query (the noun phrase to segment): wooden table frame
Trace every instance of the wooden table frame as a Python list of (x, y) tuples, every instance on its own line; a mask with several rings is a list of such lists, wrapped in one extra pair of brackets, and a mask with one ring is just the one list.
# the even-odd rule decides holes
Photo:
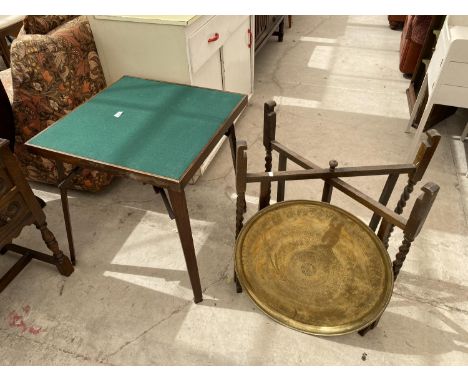
[[(59, 177), (57, 185), (60, 191), (63, 211), (72, 264), (76, 264), (76, 259), (68, 201), (67, 191), (80, 168), (90, 168), (130, 178), (146, 184), (150, 184), (157, 189), (167, 189), (171, 206), (174, 214), (179, 235), (194, 296), (194, 302), (198, 303), (203, 300), (198, 268), (194, 246), (185, 192), (185, 188), (201, 165), (224, 135), (228, 136), (229, 140), (234, 168), (236, 161), (236, 139), (234, 122), (248, 103), (248, 99), (245, 95), (205, 146), (187, 168), (181, 177), (177, 180), (105, 163), (102, 163), (85, 158), (48, 149), (26, 143), (26, 145), (30, 151), (55, 160)], [(69, 163), (74, 166), (73, 170), (67, 175), (62, 163)]]

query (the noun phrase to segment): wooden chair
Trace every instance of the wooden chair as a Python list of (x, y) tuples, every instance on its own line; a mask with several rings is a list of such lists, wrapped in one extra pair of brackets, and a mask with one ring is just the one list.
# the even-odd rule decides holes
[[(0, 139), (0, 253), (4, 254), (9, 250), (23, 255), (0, 279), (0, 293), (4, 290), (8, 285), (33, 258), (55, 265), (60, 273), (65, 276), (69, 276), (74, 270), (70, 260), (62, 253), (52, 232), (48, 229), (45, 215), (39, 199), (35, 197), (21, 170), (19, 163), (8, 147), (8, 140)], [(24, 227), (33, 223), (40, 232), (45, 243), (52, 252), (52, 256), (11, 243), (13, 239), (19, 235)]]
[(10, 66), (10, 47), (13, 40), (18, 34), (23, 24), (23, 20), (24, 16), (0, 16), (0, 53), (7, 68), (11, 67)]
[[(378, 237), (387, 251), (388, 242), (395, 226), (403, 230), (403, 241), (392, 264), (393, 280), (396, 280), (411, 245), (421, 229), (439, 190), (439, 186), (433, 183), (426, 183), (422, 188), (423, 193), (416, 200), (408, 218), (401, 216), (404, 208), (415, 186), (422, 178), (440, 140), (440, 135), (434, 130), (428, 130), (427, 135), (427, 140), (421, 144), (413, 163), (379, 166), (344, 167), (339, 169), (337, 162), (333, 160), (329, 162), (329, 168), (322, 168), (281, 144), (275, 139), (276, 121), (275, 102), (271, 101), (264, 104), (264, 130), (263, 143), (266, 151), (265, 162), (265, 172), (253, 173), (247, 173), (247, 144), (243, 141), (238, 141), (236, 155), (236, 183), (237, 195), (236, 218), (236, 240), (243, 229), (244, 213), (246, 209), (245, 192), (248, 183), (260, 183), (259, 211), (270, 205), (271, 182), (277, 182), (277, 202), (284, 202), (286, 181), (313, 179), (322, 179), (324, 184), (321, 202), (330, 203), (334, 188), (341, 191), (373, 212), (373, 216), (368, 224), (371, 234)], [(378, 201), (370, 197), (341, 179), (347, 177), (368, 176), (387, 175), (387, 179)], [(394, 211), (386, 206), (388, 202), (400, 175), (408, 175), (408, 180)], [(273, 150), (279, 153), (278, 171), (272, 171), (272, 154)], [(288, 159), (300, 166), (303, 170), (286, 171)], [(359, 333), (363, 335), (377, 325), (378, 318), (367, 326), (360, 329)], [(238, 293), (243, 291), (239, 279), (236, 270), (234, 276)], [(236, 249), (236, 262), (238, 252)]]

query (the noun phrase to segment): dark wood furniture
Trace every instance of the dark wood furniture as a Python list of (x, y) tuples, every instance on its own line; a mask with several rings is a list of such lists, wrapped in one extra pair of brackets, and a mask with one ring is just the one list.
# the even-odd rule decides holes
[[(62, 253), (52, 232), (48, 229), (45, 215), (39, 200), (34, 195), (23, 175), (19, 163), (8, 147), (9, 141), (0, 138), (0, 252), (3, 256), (8, 250), (23, 255), (0, 279), (0, 292), (4, 290), (8, 285), (33, 258), (42, 261), (55, 265), (62, 275), (69, 276), (73, 271), (73, 267), (68, 258)], [(31, 224), (35, 225), (40, 232), (45, 243), (52, 252), (53, 256), (42, 253), (38, 251), (14, 244), (11, 241), (19, 235), (24, 227)]]
[[(324, 181), (322, 202), (330, 203), (334, 189), (341, 191), (373, 212), (369, 224), (370, 232), (380, 240), (386, 250), (395, 225), (403, 231), (403, 241), (391, 267), (394, 279), (396, 279), (412, 243), (421, 230), (439, 189), (435, 183), (427, 183), (422, 188), (423, 193), (416, 201), (407, 219), (401, 215), (415, 186), (422, 178), (440, 140), (440, 135), (434, 130), (427, 131), (427, 141), (422, 143), (413, 163), (379, 166), (368, 166), (339, 168), (337, 161), (331, 160), (328, 168), (323, 168), (284, 146), (275, 139), (276, 121), (275, 102), (271, 101), (264, 105), (264, 130), (263, 143), (265, 147), (265, 172), (247, 173), (247, 144), (241, 140), (237, 143), (236, 166), (236, 187), (237, 191), (236, 220), (236, 238), (240, 238), (244, 233), (243, 226), (243, 216), (246, 209), (245, 192), (248, 183), (260, 183), (259, 211), (270, 205), (271, 183), (277, 181), (277, 202), (283, 202), (285, 195), (285, 181), (319, 179)], [(387, 179), (379, 199), (375, 200), (349, 184), (340, 178), (375, 175), (387, 175)], [(408, 176), (407, 183), (395, 209), (388, 208), (387, 204), (392, 194), (399, 176), (404, 174)], [(376, 326), (379, 317), (375, 317), (373, 321), (368, 323), (358, 331), (362, 335)], [(236, 273), (241, 262), (242, 250), (238, 239), (236, 246)], [(272, 151), (279, 153), (278, 171), (272, 171)], [(288, 159), (304, 169), (287, 171)], [(237, 273), (234, 274), (237, 291), (242, 292), (242, 287)], [(265, 301), (257, 302), (258, 306), (265, 311)], [(291, 310), (294, 317), (300, 311)], [(274, 244), (270, 244), (270, 249), (276, 248)], [(251, 284), (247, 283), (247, 288), (251, 289)], [(252, 298), (252, 291), (248, 290), (249, 294)], [(367, 274), (372, 278), (372, 271)]]
[(406, 15), (390, 15), (386, 18), (388, 18), (389, 26), (392, 30), (398, 30), (403, 28), (406, 17)]
[[(284, 33), (284, 22), (286, 16), (272, 15), (255, 15), (255, 54), (269, 41), (270, 36), (277, 36), (279, 42), (282, 42)], [(291, 20), (289, 17), (289, 24), (291, 27)]]
[[(67, 188), (80, 167), (94, 168), (130, 178), (154, 186), (157, 192), (167, 188), (171, 206), (176, 222), (190, 280), (193, 290), (195, 304), (203, 300), (184, 188), (224, 134), (229, 137), (234, 163), (236, 139), (233, 123), (247, 105), (247, 95), (124, 76), (118, 81), (25, 143), (30, 150), (55, 160), (60, 178), (59, 185), (71, 256), (75, 261), (75, 255), (67, 194)], [(66, 174), (62, 162), (70, 163), (76, 166), (74, 171)]]
[(10, 66), (10, 46), (13, 40), (18, 34), (23, 24), (22, 17), (12, 16), (1, 16), (0, 23), (0, 52), (4, 62), (7, 68), (11, 67)]

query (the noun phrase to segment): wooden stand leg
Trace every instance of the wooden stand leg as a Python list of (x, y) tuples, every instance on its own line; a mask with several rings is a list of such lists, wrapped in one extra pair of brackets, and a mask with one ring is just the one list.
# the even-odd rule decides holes
[[(246, 211), (246, 202), (245, 198), (246, 186), (247, 160), (247, 145), (245, 141), (240, 141), (237, 143), (236, 156), (236, 191), (237, 195), (236, 204), (236, 226), (235, 237), (237, 241), (237, 239), (243, 226), (244, 214)], [(236, 293), (242, 293), (242, 287), (239, 281), (235, 269), (234, 272), (234, 279), (236, 286)]]
[(236, 287), (236, 293), (242, 293), (243, 290), (241, 285), (238, 279), (236, 271), (234, 271), (234, 279)]
[(199, 275), (190, 223), (184, 190), (179, 191), (168, 189), (169, 196), (175, 216), (176, 223), (182, 247), (189, 276), (194, 296), (194, 302), (199, 304), (203, 299)]
[(373, 329), (377, 326), (380, 319), (379, 317), (377, 320), (372, 323), (368, 326), (364, 328), (359, 331), (358, 330), (359, 335), (363, 336), (368, 332)]
[[(73, 265), (76, 265), (76, 259), (74, 245), (70, 216), (69, 209), (67, 190), (67, 186), (61, 187), (59, 186), (60, 193), (61, 197), (62, 207), (66, 229), (67, 236), (71, 261)], [(63, 182), (66, 179), (63, 163), (57, 160), (56, 163), (59, 179), (59, 183)]]
[(283, 41), (284, 31), (284, 18), (283, 21), (279, 24), (278, 37), (278, 42), (282, 42)]
[[(264, 121), (263, 142), (265, 149), (265, 172), (271, 172), (272, 168), (272, 147), (271, 142), (275, 139), (276, 129), (276, 113), (274, 110), (276, 103), (273, 101), (269, 101), (264, 104)], [(271, 181), (263, 181), (260, 183), (259, 210), (260, 210), (266, 207), (270, 204), (271, 194)]]
[[(399, 174), (390, 174), (388, 177), (381, 194), (379, 201), (382, 205), (386, 206), (392, 194), (397, 181), (399, 177)], [(368, 226), (375, 232), (381, 219), (380, 215), (374, 213)]]
[(468, 135), (468, 122), (465, 126), (465, 127), (462, 133), (460, 138), (462, 142), (465, 140)]
[(175, 218), (172, 207), (166, 195), (164, 188), (153, 186), (153, 191), (157, 194), (161, 195), (161, 197), (168, 213), (169, 218), (172, 220)]
[[(277, 182), (277, 202), (279, 202), (284, 201), (285, 193), (285, 180), (281, 180)], [(285, 171), (287, 168), (287, 158), (285, 154), (280, 152), (279, 156), (278, 171)]]
[(46, 222), (36, 225), (36, 228), (40, 230), (43, 240), (48, 248), (52, 251), (56, 264), (55, 264), (61, 275), (68, 276), (72, 274), (74, 270), (72, 265), (70, 261), (62, 252), (59, 248), (58, 244), (53, 234), (47, 227), (47, 223)]

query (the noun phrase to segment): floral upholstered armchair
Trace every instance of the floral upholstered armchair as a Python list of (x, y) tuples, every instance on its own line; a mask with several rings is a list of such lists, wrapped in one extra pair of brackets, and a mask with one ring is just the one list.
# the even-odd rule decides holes
[[(23, 143), (65, 115), (103, 89), (106, 85), (90, 26), (85, 16), (26, 16), (23, 28), (11, 47), (11, 72), (13, 92), (13, 109), (16, 131), (15, 153), (20, 161), (26, 176), (29, 180), (56, 184), (58, 176), (54, 162), (45, 158), (27, 151)], [(97, 171), (84, 169), (75, 177), (73, 188), (91, 191), (98, 191), (110, 183), (113, 176)], [(64, 164), (67, 172), (71, 171), (71, 165)]]

